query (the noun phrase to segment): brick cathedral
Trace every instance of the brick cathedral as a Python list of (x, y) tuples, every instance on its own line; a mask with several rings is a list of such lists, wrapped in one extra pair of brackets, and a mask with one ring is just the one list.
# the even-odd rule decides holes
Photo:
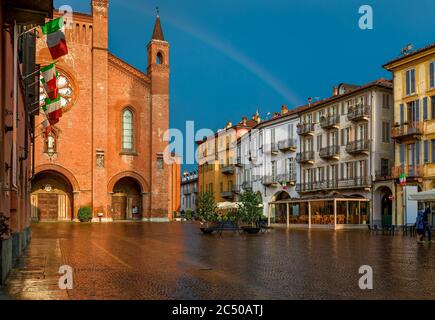
[[(168, 143), (163, 140), (163, 133), (169, 128), (169, 44), (165, 40), (159, 16), (156, 19), (151, 39), (147, 46), (148, 54), (148, 65), (146, 73), (141, 71), (112, 54), (108, 49), (108, 0), (93, 0), (91, 14), (73, 13), (71, 27), (65, 30), (69, 53), (57, 62), (56, 68), (59, 73), (58, 85), (63, 107), (63, 116), (47, 137), (39, 125), (43, 120), (42, 116), (36, 119), (35, 164), (35, 178), (32, 185), (32, 220), (50, 220), (67, 221), (76, 220), (79, 207), (91, 207), (94, 219), (103, 221), (124, 220), (166, 221), (170, 219), (179, 195), (174, 194), (173, 180), (177, 180), (172, 166), (164, 161), (164, 153)], [(52, 63), (50, 54), (43, 41), (38, 41), (37, 62), (42, 66)], [(41, 100), (45, 97), (41, 88)], [(60, 16), (55, 12), (54, 17)]]

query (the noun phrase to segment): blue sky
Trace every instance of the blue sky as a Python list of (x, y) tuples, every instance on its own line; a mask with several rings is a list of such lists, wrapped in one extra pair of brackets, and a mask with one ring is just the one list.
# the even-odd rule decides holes
[[(174, 128), (185, 129), (185, 120), (195, 120), (195, 129), (206, 128), (216, 129), (224, 126), (227, 121), (239, 121), (243, 115), (251, 116), (258, 107), (263, 118), (267, 112), (278, 111), (283, 103), (292, 108), (305, 103), (308, 97), (324, 98), (331, 95), (332, 87), (340, 82), (363, 84), (381, 77), (391, 78), (390, 74), (381, 68), (384, 63), (400, 54), (400, 49), (410, 42), (417, 48), (435, 42), (435, 30), (433, 26), (435, 7), (433, 0), (407, 0), (379, 0), (375, 1), (359, 0), (127, 0), (109, 0), (109, 45), (110, 51), (142, 70), (146, 70), (146, 45), (150, 39), (155, 18), (155, 7), (159, 5), (164, 34), (171, 46), (170, 125)], [(374, 13), (374, 30), (362, 30), (358, 28), (359, 7), (365, 4), (371, 5)], [(75, 11), (90, 12), (90, 0), (55, 0), (55, 7), (68, 3)]]

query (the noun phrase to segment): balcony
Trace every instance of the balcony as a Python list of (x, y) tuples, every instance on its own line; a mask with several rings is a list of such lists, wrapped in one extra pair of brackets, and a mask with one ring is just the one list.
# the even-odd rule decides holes
[(392, 179), (392, 170), (390, 169), (382, 169), (384, 170), (376, 171), (375, 174), (375, 180), (378, 181), (384, 181)]
[(313, 164), (314, 162), (314, 152), (312, 151), (304, 151), (306, 152), (297, 153), (296, 156), (296, 160), (297, 162), (302, 164), (305, 163)]
[(222, 167), (221, 168), (221, 173), (231, 175), (229, 174), (234, 174), (235, 168), (235, 166), (233, 165), (227, 165)]
[(295, 139), (284, 139), (286, 140), (279, 141), (278, 146), (279, 150), (280, 150), (284, 152), (288, 151), (292, 151), (292, 152), (296, 151), (297, 145), (297, 140)]
[(4, 5), (6, 10), (5, 14), (5, 18), (13, 20), (20, 24), (44, 24), (46, 18), (53, 18), (53, 0), (35, 0), (31, 1), (27, 0), (5, 0)]
[(340, 147), (337, 145), (333, 145), (335, 146), (330, 146), (323, 148), (320, 149), (319, 156), (324, 159), (332, 159), (339, 160), (340, 151)]
[(338, 115), (334, 115), (332, 116), (322, 117), (321, 121), (320, 119), (320, 124), (321, 128), (326, 129), (338, 128), (339, 126), (340, 118)]
[(350, 142), (346, 145), (346, 152), (348, 152), (350, 154), (368, 154), (369, 150), (369, 141), (367, 140), (358, 140)]
[(422, 134), (423, 134), (424, 128), (424, 123), (422, 122), (410, 122), (412, 123), (407, 123), (399, 124), (393, 127), (392, 130), (392, 138), (400, 142), (408, 141), (413, 140), (420, 139)]
[(351, 188), (358, 188), (369, 187), (371, 183), (369, 177), (365, 176), (366, 177), (357, 177), (345, 179), (338, 180), (336, 188), (344, 189)]
[(403, 165), (401, 166), (397, 166), (392, 168), (392, 174), (393, 178), (398, 178), (403, 174), (407, 177), (405, 178), (410, 178), (414, 179), (422, 177), (424, 173), (424, 166), (422, 165)]
[(278, 143), (272, 142), (270, 145), (270, 150), (271, 154), (275, 155), (279, 153)]
[(272, 176), (266, 175), (262, 177), (262, 184), (266, 186), (277, 186), (278, 183), (277, 178), (276, 176)]
[(296, 184), (296, 173), (294, 172), (292, 173), (287, 173), (278, 175), (278, 181), (284, 181), (293, 186), (294, 185)]
[(305, 124), (299, 124), (297, 127), (297, 133), (302, 136), (309, 135), (314, 135), (314, 124), (312, 123), (307, 123)]
[(364, 121), (362, 120), (368, 121), (370, 114), (370, 106), (359, 105), (349, 108), (347, 116), (348, 120), (351, 121), (357, 122), (358, 121)]
[(234, 197), (234, 192), (232, 191), (223, 191), (225, 192), (221, 192), (221, 197), (225, 199), (233, 199)]

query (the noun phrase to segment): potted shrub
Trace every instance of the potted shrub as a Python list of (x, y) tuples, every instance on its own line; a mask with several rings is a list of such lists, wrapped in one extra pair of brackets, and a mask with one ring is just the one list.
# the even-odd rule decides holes
[(80, 222), (88, 222), (92, 220), (92, 215), (91, 208), (89, 207), (81, 207), (78, 212), (78, 218)]
[(201, 193), (198, 197), (198, 209), (197, 207), (198, 216), (201, 222), (201, 224), (206, 226), (201, 227), (200, 230), (205, 234), (211, 234), (216, 228), (215, 224), (217, 220), (217, 207), (215, 202), (214, 193), (211, 191), (207, 191), (209, 192)]
[(192, 210), (190, 208), (186, 208), (188, 209), (185, 209), (185, 217), (186, 221), (192, 220)]
[(261, 229), (258, 224), (262, 217), (262, 210), (261, 206), (263, 201), (251, 190), (247, 190), (240, 195), (239, 203), (238, 214), (242, 222), (246, 224), (245, 226), (242, 226), (242, 231), (252, 234), (258, 233)]

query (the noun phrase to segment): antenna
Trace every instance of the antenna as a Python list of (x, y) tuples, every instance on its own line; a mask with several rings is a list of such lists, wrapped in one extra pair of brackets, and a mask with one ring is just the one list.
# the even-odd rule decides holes
[(407, 54), (411, 51), (413, 50), (413, 45), (412, 43), (408, 43), (406, 47), (402, 48), (401, 53), (401, 55)]

